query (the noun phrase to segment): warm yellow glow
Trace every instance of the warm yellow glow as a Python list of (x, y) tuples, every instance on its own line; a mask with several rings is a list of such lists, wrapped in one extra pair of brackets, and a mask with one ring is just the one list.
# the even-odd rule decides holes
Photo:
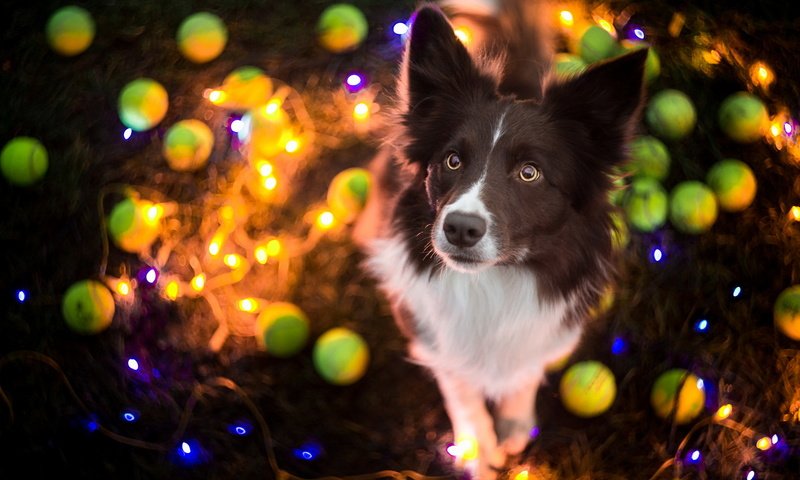
[(773, 137), (778, 137), (782, 132), (782, 127), (780, 123), (773, 123), (770, 127), (770, 132)]
[(353, 116), (355, 120), (359, 121), (363, 121), (367, 119), (370, 114), (370, 110), (369, 105), (363, 102), (360, 102), (354, 106), (353, 112)]
[(295, 139), (291, 139), (287, 143), (286, 142), (285, 149), (287, 153), (294, 153), (298, 151), (300, 146), (300, 145), (299, 141)]
[(733, 408), (731, 404), (725, 404), (720, 407), (715, 414), (715, 418), (718, 420), (722, 420), (726, 419), (731, 415)]
[(264, 188), (268, 191), (270, 191), (274, 190), (277, 186), (277, 180), (274, 176), (271, 176), (264, 178), (262, 184)]
[(267, 263), (269, 257), (267, 251), (266, 246), (262, 245), (258, 245), (254, 250), (254, 254), (256, 259), (259, 264), (263, 265)]
[(180, 291), (178, 282), (173, 280), (168, 283), (165, 287), (164, 291), (165, 295), (168, 299), (173, 301), (177, 299), (179, 295)]
[(214, 90), (209, 93), (208, 98), (211, 103), (218, 105), (225, 101), (227, 96), (224, 91), (218, 90)]
[(228, 254), (223, 257), (223, 263), (232, 269), (238, 268), (243, 264), (243, 259), (240, 255), (236, 254)]
[(714, 65), (718, 65), (721, 61), (721, 57), (720, 53), (716, 50), (704, 51), (702, 55), (704, 60), (709, 64)]
[(772, 443), (769, 437), (764, 436), (759, 439), (756, 443), (756, 447), (760, 450), (765, 451), (771, 448), (772, 444)]
[(609, 33), (613, 36), (616, 37), (616, 32), (612, 24), (612, 23), (605, 19), (601, 18), (600, 17), (597, 21), (598, 25)]
[[(224, 236), (222, 232), (217, 232), (212, 238), (211, 242), (209, 243), (208, 250), (210, 255), (215, 256), (220, 253), (221, 247), (224, 241)], [(233, 212), (231, 209), (231, 216)]]
[(272, 164), (265, 160), (259, 160), (256, 165), (258, 171), (260, 176), (266, 177), (270, 176), (273, 172), (274, 168)]
[(467, 46), (471, 43), (472, 37), (471, 31), (467, 28), (462, 26), (454, 29), (454, 33), (461, 43)]
[(278, 256), (281, 253), (282, 247), (280, 240), (276, 239), (272, 239), (267, 242), (266, 247), (266, 252), (269, 256), (274, 257)]
[(456, 444), (458, 456), (460, 458), (467, 461), (476, 459), (478, 456), (478, 446), (476, 438), (472, 436), (462, 436), (457, 442)]
[(239, 301), (237, 307), (240, 311), (252, 313), (258, 310), (259, 305), (258, 301), (252, 298), (244, 298)]
[(279, 99), (274, 98), (269, 101), (265, 107), (265, 113), (268, 115), (274, 115), (278, 113), (282, 103)]
[(164, 211), (163, 206), (159, 204), (155, 204), (150, 206), (146, 208), (144, 213), (145, 221), (150, 224), (154, 225), (162, 218)]
[(568, 10), (562, 10), (559, 15), (559, 20), (562, 25), (568, 27), (572, 27), (574, 23), (574, 17), (572, 13)]
[(192, 278), (190, 283), (193, 290), (197, 292), (201, 292), (204, 288), (206, 280), (206, 274), (199, 274)]
[(751, 67), (749, 71), (750, 77), (754, 84), (763, 87), (769, 87), (773, 82), (775, 78), (774, 72), (764, 62), (756, 62)]
[(316, 222), (319, 227), (323, 229), (327, 229), (331, 228), (334, 224), (335, 218), (332, 212), (328, 211), (322, 211), (318, 216)]
[(514, 480), (528, 480), (529, 478), (529, 471), (526, 469), (521, 471), (515, 475)]
[(116, 283), (116, 288), (117, 293), (123, 296), (127, 296), (131, 291), (131, 285), (129, 281), (125, 280), (121, 280)]
[(790, 218), (794, 221), (800, 221), (800, 206), (793, 206), (790, 210), (789, 214)]

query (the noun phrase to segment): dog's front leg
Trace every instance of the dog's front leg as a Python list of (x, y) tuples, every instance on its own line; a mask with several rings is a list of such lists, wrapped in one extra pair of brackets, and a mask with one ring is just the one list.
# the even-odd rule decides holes
[(530, 440), (532, 431), (536, 424), (535, 413), (535, 403), (536, 395), (543, 377), (543, 373), (532, 378), (524, 387), (501, 398), (498, 403), (496, 424), (500, 445), (507, 455), (514, 455), (520, 453), (526, 446)]
[(453, 429), (455, 442), (460, 452), (456, 457), (458, 466), (465, 469), (473, 478), (490, 480), (496, 478), (498, 468), (504, 466), (505, 456), (498, 446), (492, 418), (486, 406), (485, 399), (481, 391), (464, 380), (448, 372), (436, 371), (435, 373)]

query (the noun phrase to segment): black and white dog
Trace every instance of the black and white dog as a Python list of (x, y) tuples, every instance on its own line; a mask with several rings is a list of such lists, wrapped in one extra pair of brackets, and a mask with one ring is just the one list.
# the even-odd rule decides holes
[(447, 16), (437, 6), (425, 5), (416, 10), (399, 75), (397, 122), (372, 165), (375, 185), (354, 236), (367, 255), (366, 267), (376, 276), (393, 307), (393, 313), (402, 331), (409, 337), (411, 357), (431, 370), (440, 387), (457, 443), (474, 452), (464, 455), (462, 466), (478, 478), (492, 478), (508, 456), (524, 450), (536, 421), (534, 401), (548, 363), (569, 354), (580, 341), (586, 316), (612, 277), (611, 207), (608, 201), (612, 168), (624, 161), (627, 141), (637, 121), (643, 100), (644, 49), (592, 67), (579, 76), (560, 80), (549, 77), (547, 42), (525, 45), (542, 33), (523, 30), (530, 15), (523, 2), (501, 2), (499, 15), (485, 21), (487, 39), (481, 55), (472, 55), (455, 35)]

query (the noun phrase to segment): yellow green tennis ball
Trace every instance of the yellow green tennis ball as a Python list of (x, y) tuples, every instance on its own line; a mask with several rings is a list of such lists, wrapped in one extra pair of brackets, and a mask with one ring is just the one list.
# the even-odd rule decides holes
[(612, 404), (616, 395), (616, 384), (614, 375), (609, 368), (597, 361), (583, 361), (575, 364), (567, 369), (560, 381), (560, 393), (562, 402), (567, 410), (578, 416), (587, 418), (603, 414)]
[(683, 92), (672, 89), (659, 91), (649, 102), (645, 114), (645, 119), (652, 132), (659, 137), (672, 141), (680, 140), (689, 134), (693, 129), (696, 123), (696, 111), (691, 99)]
[(368, 23), (363, 13), (355, 6), (348, 4), (335, 4), (326, 8), (321, 14), (317, 22), (316, 29), (319, 41), (324, 48), (333, 53), (341, 53), (356, 49), (364, 40), (368, 31)]
[(674, 410), (674, 423), (679, 424), (688, 423), (701, 413), (705, 404), (705, 390), (702, 380), (686, 370), (677, 368), (666, 371), (657, 378), (653, 385), (650, 398), (652, 406), (657, 415), (665, 419), (670, 418)]
[(141, 252), (150, 247), (158, 237), (160, 232), (160, 216), (154, 204), (148, 201), (139, 200), (128, 197), (115, 205), (108, 218), (108, 231), (112, 240), (117, 247), (125, 251), (133, 253)]
[(297, 353), (306, 345), (309, 331), (309, 322), (306, 316), (300, 308), (293, 304), (286, 302), (277, 302), (269, 304), (259, 315), (256, 324), (256, 338), (259, 346), (270, 354), (282, 358), (288, 357)]
[(587, 67), (587, 63), (579, 56), (567, 53), (557, 53), (554, 57), (553, 64), (556, 74), (563, 76), (573, 76), (582, 73)]
[(123, 124), (135, 131), (146, 131), (158, 124), (165, 117), (168, 107), (168, 94), (164, 87), (155, 80), (148, 78), (140, 78), (130, 82), (122, 89), (118, 101), (118, 109), (119, 117)]
[(652, 178), (642, 177), (633, 180), (625, 195), (623, 207), (629, 222), (632, 227), (641, 232), (652, 232), (664, 225), (666, 221), (668, 212), (668, 200), (667, 193), (658, 181)]
[(791, 339), (800, 341), (800, 285), (794, 285), (782, 291), (779, 295), (774, 304), (774, 320), (775, 324), (782, 333)]
[(721, 209), (731, 212), (742, 211), (751, 205), (755, 197), (757, 189), (757, 184), (755, 176), (751, 168), (743, 162), (733, 159), (725, 159), (714, 164), (708, 172), (706, 181), (717, 197)]
[(244, 66), (231, 71), (225, 78), (221, 88), (224, 95), (224, 99), (221, 104), (230, 109), (243, 111), (248, 109), (253, 108), (266, 104), (273, 92), (273, 83), (269, 76), (268, 77), (262, 69), (252, 66)]
[(671, 193), (669, 208), (671, 222), (681, 233), (698, 234), (709, 230), (716, 220), (717, 216), (717, 200), (712, 190), (702, 182), (696, 181), (684, 181), (675, 186)]
[(163, 146), (163, 153), (170, 168), (176, 171), (193, 171), (204, 167), (213, 148), (214, 142), (214, 137), (212, 132), (206, 124), (198, 120), (189, 119), (177, 122), (168, 129), (165, 136)]
[(648, 84), (653, 82), (660, 74), (661, 70), (661, 66), (660, 59), (654, 47), (644, 42), (625, 40), (621, 40), (622, 53), (626, 53), (641, 48), (648, 48), (648, 54), (646, 59), (644, 76), (645, 80)]
[(718, 111), (718, 120), (720, 128), (732, 139), (741, 143), (752, 143), (761, 138), (769, 122), (767, 110), (763, 102), (757, 97), (747, 92), (738, 92), (724, 99)]
[(112, 294), (104, 284), (94, 280), (82, 280), (69, 287), (62, 299), (62, 313), (68, 326), (77, 333), (86, 334), (95, 334), (105, 329), (111, 324), (115, 311), (115, 304)]
[(578, 53), (587, 64), (590, 64), (613, 56), (617, 51), (618, 46), (615, 38), (608, 32), (595, 24), (586, 29), (580, 37), (578, 48)]
[(6, 144), (0, 154), (0, 169), (5, 177), (13, 184), (21, 186), (28, 186), (34, 183), (44, 176), (48, 168), (48, 155), (46, 149), (38, 140), (28, 137), (15, 137)]
[(200, 12), (191, 15), (182, 21), (178, 29), (176, 37), (179, 50), (183, 56), (195, 63), (206, 63), (218, 57), (225, 48), (228, 38), (228, 32), (224, 23), (218, 16), (208, 12)]
[(636, 176), (650, 177), (660, 181), (666, 179), (669, 173), (671, 158), (668, 150), (664, 143), (652, 136), (639, 136), (629, 143), (630, 161), (624, 166), (625, 170)]
[(363, 209), (366, 203), (371, 181), (370, 172), (362, 168), (350, 168), (340, 172), (334, 177), (329, 186), (327, 193), (327, 203), (335, 217), (346, 223), (352, 222)]
[(78, 6), (65, 6), (55, 11), (51, 16), (46, 25), (46, 32), (47, 40), (52, 49), (63, 56), (72, 56), (80, 54), (88, 48), (92, 42), (95, 34), (95, 24), (92, 17), (88, 11)]
[(360, 379), (365, 373), (369, 358), (369, 353), (367, 345), (363, 338), (354, 331), (341, 327), (337, 327), (327, 331), (316, 341), (313, 351), (313, 362), (317, 371), (326, 381), (338, 385), (349, 385)]

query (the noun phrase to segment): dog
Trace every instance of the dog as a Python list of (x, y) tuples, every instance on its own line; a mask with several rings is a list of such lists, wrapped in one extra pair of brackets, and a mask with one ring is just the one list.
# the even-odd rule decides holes
[(487, 29), (480, 52), (468, 50), (455, 34), (448, 17), (440, 7), (426, 3), (415, 10), (398, 75), (396, 126), (387, 128), (386, 139), (370, 165), (375, 184), (354, 231), (354, 240), (363, 250), (365, 267), (378, 281), (400, 330), (408, 337), (410, 359), (428, 368), (438, 384), (460, 453), (458, 465), (475, 478), (494, 478), (508, 458), (525, 450), (536, 422), (535, 401), (547, 364), (570, 354), (578, 345), (590, 311), (614, 276), (610, 195), (613, 168), (626, 160), (626, 145), (638, 121), (644, 99), (643, 73), (647, 50), (640, 50), (591, 67), (579, 76), (558, 79), (550, 75), (548, 46), (523, 0), (501, 2), (499, 15), (474, 18)]

